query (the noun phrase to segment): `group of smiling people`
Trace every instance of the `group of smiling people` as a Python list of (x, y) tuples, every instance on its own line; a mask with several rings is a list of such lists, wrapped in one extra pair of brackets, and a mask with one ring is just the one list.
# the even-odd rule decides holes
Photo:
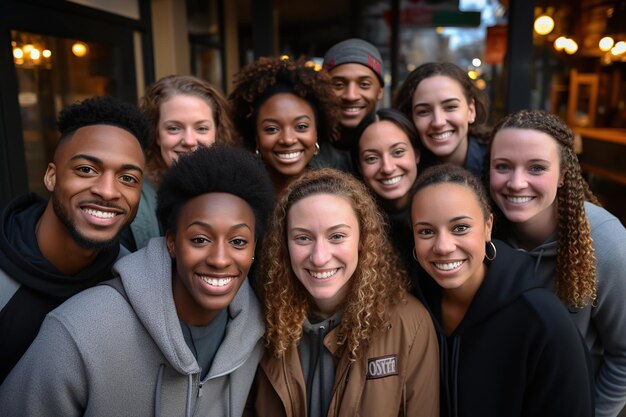
[(393, 108), (375, 110), (384, 87), (383, 62), (377, 49), (361, 39), (351, 39), (335, 45), (326, 54), (321, 72), (305, 59), (262, 58), (240, 71), (228, 99), (207, 83), (191, 76), (167, 76), (149, 87), (140, 104), (151, 127), (139, 211), (120, 236), (125, 247), (133, 252), (114, 264), (116, 279), (78, 293), (47, 316), (36, 339), (0, 388), (0, 408), (9, 415), (308, 416), (617, 416), (626, 402), (626, 256), (626, 231), (618, 219), (600, 207), (584, 180), (574, 151), (572, 131), (555, 115), (528, 109), (506, 116), (490, 130), (487, 100), (460, 67), (449, 63), (428, 63), (415, 68), (398, 91)]

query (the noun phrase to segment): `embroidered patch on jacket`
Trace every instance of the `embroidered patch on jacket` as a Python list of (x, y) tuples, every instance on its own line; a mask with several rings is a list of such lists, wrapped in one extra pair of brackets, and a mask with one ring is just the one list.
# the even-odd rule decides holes
[(375, 379), (384, 378), (389, 376), (398, 375), (398, 358), (397, 354), (396, 354), (368, 359), (367, 375), (367, 379)]

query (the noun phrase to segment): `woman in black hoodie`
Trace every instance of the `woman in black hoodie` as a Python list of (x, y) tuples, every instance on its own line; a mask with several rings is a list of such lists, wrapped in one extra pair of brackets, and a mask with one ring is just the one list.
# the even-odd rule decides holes
[(532, 264), (527, 256), (491, 239), (493, 218), (487, 196), (478, 179), (463, 168), (447, 164), (428, 169), (417, 179), (411, 206), (411, 215), (416, 257), (421, 267), (418, 288), (431, 312), (440, 341), (441, 403), (442, 416), (593, 416), (593, 385), (588, 356), (583, 340), (562, 304), (551, 292), (540, 287), (533, 275)]

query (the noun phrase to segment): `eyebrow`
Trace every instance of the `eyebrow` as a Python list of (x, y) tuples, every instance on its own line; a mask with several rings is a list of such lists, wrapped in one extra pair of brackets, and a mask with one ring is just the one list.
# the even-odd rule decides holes
[[(302, 119), (306, 119), (311, 120), (311, 119), (312, 118), (305, 114), (298, 116), (293, 119), (294, 121), (298, 121)], [(267, 118), (262, 119), (262, 122), (270, 122), (279, 123), (278, 119), (270, 118), (269, 117)]]
[[(527, 160), (526, 163), (536, 163), (540, 162), (548, 164), (551, 164), (550, 160), (538, 158)], [(511, 161), (511, 159), (506, 157), (496, 157), (498, 158), (493, 158), (493, 162), (505, 161), (507, 162)]]
[[(401, 142), (397, 142), (390, 145), (388, 149), (392, 149), (402, 145), (406, 145), (409, 143), (402, 141)], [(372, 152), (378, 153), (378, 151), (377, 149), (369, 148), (368, 149), (364, 149), (361, 153)]]
[[(454, 97), (455, 98), (450, 98), (442, 101), (443, 104), (446, 104), (452, 102), (460, 102), (461, 100), (461, 99)], [(413, 107), (424, 106), (428, 106), (431, 104), (423, 102), (417, 102), (419, 103), (415, 103)]]
[[(102, 159), (86, 154), (77, 154), (70, 158), (71, 162), (72, 161), (83, 159), (99, 165), (103, 165), (104, 163)], [(131, 164), (124, 164), (120, 167), (124, 170), (134, 170), (139, 172), (143, 174), (143, 170), (139, 167), (135, 165)]]
[[(469, 220), (473, 220), (473, 218), (471, 216), (467, 215), (459, 215), (461, 216), (457, 216), (449, 220), (450, 223), (455, 222), (460, 220), (464, 220), (468, 219)], [(413, 225), (415, 226), (422, 225), (432, 225), (428, 222), (424, 221), (422, 222), (417, 222)]]
[[(210, 229), (213, 229), (213, 226), (209, 223), (201, 221), (197, 220), (199, 221), (194, 221), (187, 226), (186, 229), (188, 229), (195, 225), (203, 227)], [(244, 223), (240, 223), (234, 225), (229, 228), (232, 229), (237, 229), (246, 228), (250, 230), (252, 233), (252, 229), (248, 224)]]
[[(352, 227), (347, 224), (337, 224), (327, 229), (326, 231), (333, 231), (338, 229), (345, 228), (352, 229)], [(306, 228), (302, 227), (294, 227), (289, 230), (291, 231), (310, 232), (310, 230)]]

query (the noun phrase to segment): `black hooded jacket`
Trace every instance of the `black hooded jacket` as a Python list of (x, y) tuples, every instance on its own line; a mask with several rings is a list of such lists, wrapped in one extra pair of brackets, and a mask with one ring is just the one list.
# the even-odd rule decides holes
[(35, 233), (35, 227), (48, 202), (35, 194), (29, 194), (11, 201), (0, 214), (0, 384), (33, 341), (46, 314), (77, 293), (112, 277), (111, 267), (116, 260), (120, 249), (118, 244), (101, 252), (92, 264), (75, 275), (67, 276), (58, 271), (40, 252)]
[(594, 393), (590, 359), (583, 340), (565, 308), (553, 293), (543, 288), (533, 275), (533, 266), (530, 258), (499, 241), (493, 241), (497, 249), (496, 259), (488, 265), (488, 272), (464, 317), (452, 334), (448, 336), (443, 332), (441, 314), (441, 291), (439, 286), (420, 268), (419, 291), (431, 312), (440, 343), (441, 415), (446, 417), (477, 416), (485, 417), (546, 416), (588, 417), (594, 415)]

